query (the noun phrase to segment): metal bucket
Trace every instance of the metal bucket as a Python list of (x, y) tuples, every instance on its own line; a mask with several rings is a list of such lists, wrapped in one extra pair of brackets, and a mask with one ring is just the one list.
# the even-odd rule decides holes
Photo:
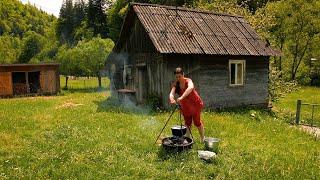
[(218, 152), (218, 148), (220, 140), (219, 138), (208, 137), (204, 139), (205, 146), (206, 150), (212, 151), (216, 153)]

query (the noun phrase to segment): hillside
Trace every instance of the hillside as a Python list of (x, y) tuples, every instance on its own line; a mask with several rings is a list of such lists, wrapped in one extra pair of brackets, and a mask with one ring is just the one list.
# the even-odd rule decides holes
[[(42, 11), (29, 4), (24, 5), (20, 1), (16, 0), (1, 0), (0, 3), (0, 64), (7, 63), (16, 63), (18, 60), (23, 61), (29, 61), (37, 55), (42, 52), (48, 47), (52, 47), (52, 43), (55, 44), (55, 39), (54, 24), (57, 18), (52, 15), (49, 15)], [(39, 59), (43, 59), (44, 58), (36, 57)], [(32, 43), (32, 46), (27, 47)]]

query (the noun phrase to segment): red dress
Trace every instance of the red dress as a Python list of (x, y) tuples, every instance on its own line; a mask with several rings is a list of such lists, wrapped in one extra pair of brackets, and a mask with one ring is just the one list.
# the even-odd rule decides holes
[[(193, 121), (196, 127), (197, 126), (198, 127), (202, 125), (202, 122), (200, 117), (201, 111), (204, 105), (204, 104), (201, 98), (195, 89), (193, 89), (191, 93), (183, 99), (180, 102), (181, 107), (181, 111), (183, 115), (185, 120), (185, 124), (190, 127)], [(184, 89), (181, 88), (176, 86), (176, 93), (181, 97), (185, 91), (188, 87), (188, 81), (191, 79), (186, 79), (186, 81)]]

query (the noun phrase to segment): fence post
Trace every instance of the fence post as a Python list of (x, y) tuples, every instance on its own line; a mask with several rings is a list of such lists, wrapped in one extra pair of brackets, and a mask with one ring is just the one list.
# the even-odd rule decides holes
[(301, 104), (301, 100), (297, 100), (297, 104), (296, 115), (296, 124), (298, 125), (300, 120), (301, 106), (302, 102)]

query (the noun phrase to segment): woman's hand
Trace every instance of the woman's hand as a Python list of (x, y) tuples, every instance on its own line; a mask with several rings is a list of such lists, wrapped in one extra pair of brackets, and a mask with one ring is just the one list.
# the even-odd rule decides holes
[(172, 104), (176, 104), (176, 100), (175, 102), (174, 98), (170, 98), (170, 103)]
[(178, 103), (183, 99), (182, 96), (178, 98), (177, 99), (177, 103)]

